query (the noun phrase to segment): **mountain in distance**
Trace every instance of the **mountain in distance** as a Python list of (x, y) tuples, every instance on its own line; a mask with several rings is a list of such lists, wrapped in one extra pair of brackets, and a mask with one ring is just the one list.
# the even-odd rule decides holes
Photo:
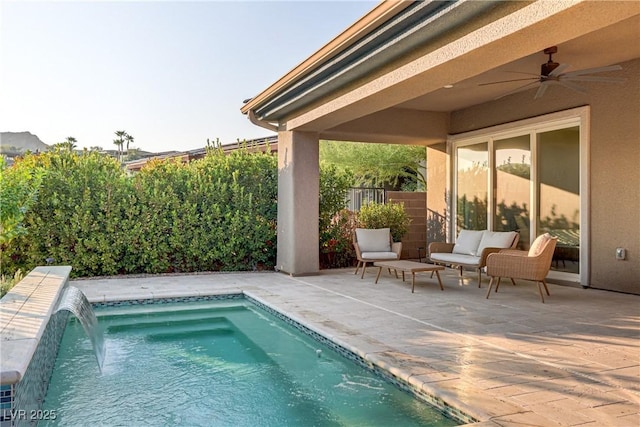
[[(0, 155), (7, 157), (7, 164), (11, 164), (13, 159), (22, 155), (29, 151), (33, 153), (47, 151), (52, 147), (39, 139), (39, 137), (27, 131), (23, 132), (0, 132)], [(130, 153), (126, 156), (127, 160), (131, 160), (149, 157), (156, 155), (156, 153), (132, 149)], [(114, 149), (104, 149), (99, 152), (113, 157), (117, 157), (117, 151)], [(80, 148), (75, 151), (81, 151)]]
[(28, 151), (34, 152), (41, 151), (47, 151), (50, 147), (39, 139), (37, 136), (28, 132), (0, 132), (0, 152), (5, 155), (11, 157), (22, 154)]

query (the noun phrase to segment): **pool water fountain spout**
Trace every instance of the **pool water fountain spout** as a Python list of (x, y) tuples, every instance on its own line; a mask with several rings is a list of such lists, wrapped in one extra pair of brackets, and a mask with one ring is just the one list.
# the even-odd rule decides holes
[(69, 286), (64, 289), (55, 311), (56, 313), (65, 310), (73, 314), (78, 320), (82, 326), (86, 334), (91, 341), (100, 370), (102, 370), (105, 354), (105, 348), (104, 339), (102, 331), (99, 327), (97, 319), (91, 305), (82, 291), (75, 287)]

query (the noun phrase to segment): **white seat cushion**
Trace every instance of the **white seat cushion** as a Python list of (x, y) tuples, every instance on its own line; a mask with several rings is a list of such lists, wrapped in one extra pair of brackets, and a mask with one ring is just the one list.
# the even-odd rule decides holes
[(399, 258), (395, 252), (362, 252), (361, 255), (363, 259), (380, 260), (384, 260), (395, 259)]
[(447, 253), (434, 253), (430, 255), (430, 260), (450, 264), (459, 264), (471, 266), (478, 266), (480, 262), (480, 257), (470, 255)]
[(501, 248), (503, 249), (510, 248), (513, 242), (516, 237), (517, 232), (514, 231), (510, 232), (501, 232), (485, 231), (479, 244), (476, 254), (478, 256), (482, 256), (482, 251), (486, 248)]
[(454, 246), (452, 253), (468, 255), (472, 255), (475, 256), (484, 232), (483, 230), (461, 230)]
[(390, 228), (374, 229), (368, 229), (356, 228), (355, 232), (358, 245), (362, 253), (367, 252), (391, 252), (390, 233)]

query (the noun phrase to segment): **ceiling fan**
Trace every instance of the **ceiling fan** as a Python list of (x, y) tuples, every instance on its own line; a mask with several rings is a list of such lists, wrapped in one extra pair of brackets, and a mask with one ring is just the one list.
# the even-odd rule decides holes
[(540, 74), (510, 71), (512, 73), (525, 74), (533, 77), (500, 81), (480, 84), (482, 86), (512, 82), (533, 80), (531, 82), (514, 90), (504, 94), (494, 99), (499, 99), (508, 95), (525, 90), (535, 85), (539, 86), (534, 98), (535, 99), (541, 98), (544, 94), (549, 86), (553, 84), (560, 85), (583, 94), (586, 93), (586, 89), (575, 82), (585, 81), (586, 82), (624, 83), (627, 79), (618, 77), (611, 77), (588, 75), (605, 72), (622, 70), (621, 65), (615, 65), (585, 69), (563, 73), (571, 65), (567, 64), (561, 64), (553, 61), (552, 57), (558, 50), (557, 46), (554, 46), (544, 49), (543, 53), (549, 56), (548, 62), (542, 64)]

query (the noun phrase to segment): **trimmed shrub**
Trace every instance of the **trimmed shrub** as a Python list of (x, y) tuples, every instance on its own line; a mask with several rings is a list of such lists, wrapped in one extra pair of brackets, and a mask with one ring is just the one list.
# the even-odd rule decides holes
[(24, 266), (25, 272), (36, 266), (51, 263), (72, 265), (74, 276), (110, 275), (118, 273), (126, 240), (123, 236), (128, 232), (122, 228), (121, 219), (126, 209), (126, 177), (115, 160), (95, 153), (76, 154), (66, 151), (57, 151), (26, 157), (24, 162), (15, 163), (15, 168), (43, 167), (46, 171), (46, 176), (41, 185), (39, 198), (25, 217), (25, 224), (30, 234), (11, 245), (19, 260), (18, 264)]
[(36, 201), (40, 185), (44, 176), (44, 172), (41, 168), (35, 167), (30, 169), (24, 168), (7, 168), (4, 158), (0, 157), (0, 248), (16, 237), (26, 234), (26, 229), (23, 223), (25, 215), (33, 203)]
[(7, 293), (22, 278), (23, 274), (20, 268), (20, 257), (9, 249), (11, 242), (26, 235), (28, 231), (24, 223), (26, 214), (36, 201), (45, 172), (41, 167), (21, 168), (7, 167), (3, 158), (0, 158), (0, 297)]
[(402, 238), (408, 231), (411, 220), (406, 213), (404, 207), (404, 203), (391, 203), (383, 204), (371, 203), (361, 207), (358, 217), (359, 227), (375, 229), (378, 228), (390, 228), (394, 242), (400, 242)]
[(74, 153), (57, 151), (26, 157), (12, 166), (18, 171), (42, 168), (47, 172), (40, 189), (40, 196), (25, 216), (24, 223), (29, 232), (29, 236), (19, 236), (8, 244), (2, 254), (3, 270), (14, 271), (21, 268), (24, 272), (47, 262), (72, 265), (73, 277), (139, 273), (153, 273), (225, 270), (251, 270), (274, 267), (276, 254), (277, 164), (275, 156), (268, 154), (251, 154), (241, 149), (227, 156), (220, 150), (212, 150), (204, 159), (185, 164), (169, 161), (152, 161), (139, 173), (131, 177), (126, 175), (117, 161), (94, 152)]

